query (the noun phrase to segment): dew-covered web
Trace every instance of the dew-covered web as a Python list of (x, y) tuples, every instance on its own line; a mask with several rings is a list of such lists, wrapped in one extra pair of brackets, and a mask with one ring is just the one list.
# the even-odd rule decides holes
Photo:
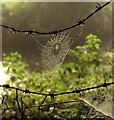
[[(92, 114), (94, 113), (94, 117), (95, 116), (100, 117), (104, 115), (109, 116), (106, 119), (106, 120), (110, 118), (110, 117), (113, 118), (114, 118), (113, 113), (113, 107), (112, 109), (113, 101), (113, 93), (112, 93), (113, 91), (112, 86), (108, 86), (110, 87), (97, 89), (94, 91), (95, 90), (89, 91), (89, 92), (85, 94), (86, 95), (80, 98), (80, 99), (86, 104), (90, 106), (89, 113), (88, 112), (88, 117), (91, 117), (91, 115), (93, 116)], [(104, 54), (111, 58), (111, 60), (108, 64), (107, 62), (107, 68), (105, 68), (108, 72), (108, 68), (110, 73), (106, 73), (111, 75), (112, 73), (112, 58), (113, 60), (112, 55), (111, 51), (112, 52), (113, 52), (112, 47), (113, 38), (111, 38), (113, 37), (109, 38), (109, 44), (105, 51), (106, 52), (104, 52), (100, 54)], [(104, 81), (107, 82), (112, 82), (112, 78), (106, 78), (104, 75), (103, 77), (101, 72), (103, 72), (104, 71), (99, 72), (99, 73), (95, 71), (94, 70), (93, 76), (93, 80), (90, 84), (91, 87), (93, 83), (93, 85), (98, 81), (102, 83), (102, 78), (104, 78)], [(105, 62), (105, 58), (104, 61), (101, 62), (101, 64)], [(100, 76), (99, 78), (96, 76)], [(95, 112), (96, 111), (98, 112)]]
[(69, 32), (62, 32), (64, 33), (59, 33), (55, 35), (55, 34), (51, 36), (53, 37), (49, 38), (51, 39), (47, 41), (46, 45), (42, 45), (36, 37), (32, 36), (36, 41), (39, 49), (41, 50), (41, 66), (43, 70), (51, 70), (55, 68), (56, 67), (60, 66), (63, 62), (72, 44), (72, 39), (69, 34)]

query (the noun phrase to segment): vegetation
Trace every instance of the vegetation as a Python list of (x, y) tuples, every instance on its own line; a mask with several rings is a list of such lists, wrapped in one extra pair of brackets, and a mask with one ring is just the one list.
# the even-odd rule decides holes
[[(18, 53), (17, 52), (4, 56), (3, 61), (3, 66), (8, 68), (6, 72), (10, 77), (10, 78), (7, 82), (7, 84), (9, 84), (15, 87), (23, 89), (28, 89), (31, 91), (46, 93), (60, 93), (60, 92), (76, 90), (99, 85), (105, 82), (111, 82), (112, 80), (112, 74), (111, 70), (112, 64), (112, 53), (110, 52), (101, 52), (100, 47), (101, 40), (95, 35), (89, 34), (86, 38), (87, 41), (85, 45), (81, 46), (76, 46), (76, 50), (70, 50), (69, 55), (73, 57), (74, 61), (70, 63), (66, 64), (64, 64), (60, 67), (46, 72), (45, 71), (39, 72), (28, 72), (27, 69), (28, 65), (23, 62), (23, 60), (22, 56)], [(104, 115), (100, 113), (96, 115), (97, 111), (95, 110), (87, 104), (85, 103), (85, 99), (86, 100), (90, 101), (91, 104), (94, 103), (98, 106), (102, 104), (105, 105), (107, 101), (111, 103), (112, 94), (111, 96), (112, 87), (109, 86), (107, 91), (107, 88), (102, 88), (89, 91), (82, 92), (81, 94), (74, 94), (60, 95), (53, 98), (48, 96), (44, 102), (47, 106), (40, 106), (40, 110), (37, 108), (33, 107), (27, 108), (28, 105), (29, 106), (37, 106), (41, 105), (43, 100), (45, 96), (32, 94), (26, 94), (22, 92), (18, 92), (19, 96), (18, 97), (20, 106), (23, 102), (23, 107), (26, 107), (26, 108), (21, 109), (23, 113), (23, 119), (36, 119), (46, 119), (69, 120), (82, 120), (86, 118), (92, 118), (94, 119), (98, 117), (102, 117), (105, 119)], [(3, 96), (4, 100), (3, 109), (8, 107), (13, 107), (12, 109), (8, 109), (4, 112), (3, 116), (3, 120), (6, 119), (12, 119), (17, 117), (17, 118), (21, 119), (22, 114), (18, 108), (18, 106), (14, 98), (16, 97), (15, 90), (9, 89), (4, 89)], [(48, 105), (56, 102), (60, 102), (71, 101), (71, 100), (75, 100), (75, 102), (71, 102), (66, 104), (64, 103), (60, 104), (56, 104), (56, 106), (50, 105)], [(90, 112), (91, 110), (92, 108), (92, 112)]]

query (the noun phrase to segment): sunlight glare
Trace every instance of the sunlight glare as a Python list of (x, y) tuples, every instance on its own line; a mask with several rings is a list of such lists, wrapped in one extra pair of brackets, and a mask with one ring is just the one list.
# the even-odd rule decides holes
[(3, 68), (2, 62), (0, 62), (0, 85), (5, 83), (6, 80), (8, 80), (9, 76), (5, 73), (7, 69), (8, 68)]

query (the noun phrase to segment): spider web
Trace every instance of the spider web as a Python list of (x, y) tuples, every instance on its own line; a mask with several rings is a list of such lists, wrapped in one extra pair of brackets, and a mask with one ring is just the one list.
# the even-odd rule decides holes
[(49, 38), (51, 39), (47, 41), (46, 45), (42, 45), (39, 41), (35, 36), (32, 36), (32, 39), (33, 37), (36, 41), (38, 46), (38, 50), (39, 48), (41, 51), (41, 68), (44, 70), (51, 70), (61, 65), (62, 63), (63, 65), (63, 62), (68, 52), (69, 51), (72, 44), (72, 39), (69, 34), (68, 32), (62, 32), (64, 33), (59, 33), (55, 35), (55, 34), (51, 36), (53, 37)]
[[(106, 115), (108, 118), (108, 116), (112, 118), (114, 118), (113, 113), (113, 109), (112, 105), (113, 107), (113, 103), (112, 99), (113, 101), (113, 97), (112, 93), (113, 95), (113, 91), (112, 87), (114, 86), (110, 86), (107, 88), (102, 88), (102, 90), (101, 92), (98, 88), (96, 96), (93, 91), (91, 92), (90, 90), (89, 94), (81, 98), (81, 100), (82, 100), (90, 106), (91, 106), (97, 111), (104, 114), (102, 115)], [(109, 44), (107, 48), (106, 49), (102, 54), (113, 52), (112, 49), (113, 51), (112, 46), (113, 40), (112, 35), (110, 39), (109, 37)], [(100, 76), (100, 73), (98, 73), (94, 72), (94, 75), (97, 74), (95, 75), (99, 74)], [(110, 72), (112, 71), (112, 67), (110, 67)], [(110, 55), (110, 56), (112, 60), (112, 55)], [(102, 99), (104, 101), (99, 101)], [(92, 114), (92, 111), (89, 113)], [(99, 97), (100, 95), (100, 99)]]

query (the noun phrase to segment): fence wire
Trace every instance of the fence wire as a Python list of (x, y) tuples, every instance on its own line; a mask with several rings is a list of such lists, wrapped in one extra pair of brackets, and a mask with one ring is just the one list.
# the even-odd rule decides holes
[(76, 24), (70, 26), (59, 30), (55, 30), (48, 32), (42, 32), (31, 30), (19, 30), (12, 27), (10, 27), (6, 25), (1, 25), (0, 23), (0, 26), (9, 30), (16, 34), (17, 33), (30, 34), (28, 35), (32, 34), (47, 35), (58, 34), (58, 33), (73, 29), (74, 28), (78, 26), (84, 25), (88, 19), (89, 19), (94, 15), (105, 7), (113, 1), (113, 0), (110, 1), (105, 3), (106, 4), (100, 5), (101, 4), (97, 3), (96, 9), (90, 14), (83, 19), (81, 19), (83, 20), (79, 19)]

